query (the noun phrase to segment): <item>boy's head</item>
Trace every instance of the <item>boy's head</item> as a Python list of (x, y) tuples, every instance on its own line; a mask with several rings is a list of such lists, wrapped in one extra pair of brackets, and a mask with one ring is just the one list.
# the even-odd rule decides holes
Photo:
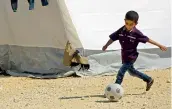
[(137, 25), (139, 17), (138, 13), (134, 11), (128, 11), (125, 16), (125, 26), (129, 32), (131, 30)]

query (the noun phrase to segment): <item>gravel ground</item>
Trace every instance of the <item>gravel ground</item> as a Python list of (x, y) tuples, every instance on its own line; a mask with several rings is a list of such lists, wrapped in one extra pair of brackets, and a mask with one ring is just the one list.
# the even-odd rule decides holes
[(155, 81), (152, 87), (149, 92), (145, 92), (146, 84), (141, 80), (137, 78), (130, 76), (126, 75), (122, 84), (124, 89), (125, 93), (122, 99), (118, 102), (110, 102), (105, 98), (103, 96), (105, 87), (110, 83), (114, 82), (116, 76), (88, 77), (82, 77), (84, 78), (77, 77), (73, 77), (53, 79), (36, 79), (21, 77), (8, 77), (0, 76), (0, 109), (171, 109), (171, 68), (168, 69), (150, 71), (145, 73), (153, 77)]

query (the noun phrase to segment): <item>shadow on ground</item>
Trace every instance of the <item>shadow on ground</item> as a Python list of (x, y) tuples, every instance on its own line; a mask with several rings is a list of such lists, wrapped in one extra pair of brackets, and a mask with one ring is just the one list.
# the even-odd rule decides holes
[(58, 99), (76, 99), (87, 98), (91, 98), (96, 97), (105, 98), (104, 95), (88, 95), (86, 96), (79, 96), (67, 97), (61, 97)]
[[(141, 95), (145, 95), (146, 93), (147, 92), (143, 92), (141, 93), (136, 93), (124, 94), (123, 98), (124, 97), (128, 96), (132, 96), (135, 95), (133, 96)], [(117, 101), (109, 101), (108, 99), (106, 100), (102, 100), (96, 101), (94, 102), (101, 103), (106, 103), (119, 102)]]
[[(86, 96), (77, 96), (63, 97), (58, 98), (62, 100), (63, 100), (67, 99), (65, 100), (70, 99), (79, 99), (92, 98), (96, 97), (97, 99), (97, 97), (100, 98), (107, 98), (103, 95), (88, 95)], [(132, 96), (135, 95), (133, 96), (142, 95), (146, 94), (146, 92), (141, 92), (143, 93), (134, 93), (124, 94), (123, 98), (124, 97), (128, 96)], [(96, 101), (94, 102), (101, 103), (109, 103), (112, 101), (106, 100), (98, 100), (100, 101)]]

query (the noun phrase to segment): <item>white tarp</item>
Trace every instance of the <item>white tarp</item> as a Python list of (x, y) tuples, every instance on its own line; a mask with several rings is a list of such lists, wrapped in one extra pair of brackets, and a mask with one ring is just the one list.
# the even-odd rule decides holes
[[(89, 76), (106, 75), (112, 75), (117, 74), (118, 71), (122, 65), (121, 60), (121, 52), (119, 51), (112, 51), (114, 52), (110, 52), (104, 53), (96, 54), (88, 56), (89, 62), (89, 63), (91, 67), (88, 71), (78, 71), (77, 72), (78, 68), (75, 68), (76, 74), (82, 77), (83, 76)], [(169, 58), (159, 58), (161, 57), (157, 54), (152, 54), (141, 52), (137, 60), (134, 65), (136, 69), (142, 72), (150, 70), (159, 69), (163, 69), (171, 67), (171, 57)]]
[[(117, 0), (119, 1), (113, 0), (66, 0), (67, 5), (70, 13), (73, 19), (73, 21), (77, 30), (81, 41), (85, 49), (94, 49), (94, 50), (98, 49), (100, 50), (104, 44), (105, 44), (108, 39), (109, 34), (110, 34), (119, 28), (124, 24), (124, 17), (126, 12), (130, 10), (134, 10), (138, 12), (140, 16), (139, 23), (137, 27), (146, 35), (155, 40), (167, 46), (171, 46), (170, 40), (171, 36), (171, 18), (170, 8), (172, 5), (170, 5), (170, 0)], [(119, 49), (120, 47), (119, 43), (115, 43), (108, 48), (110, 49)], [(156, 46), (154, 46), (149, 44), (145, 45), (141, 44), (140, 43), (139, 48), (152, 48)]]
[[(44, 50), (39, 49), (39, 56), (37, 56), (37, 53), (33, 54), (34, 56), (28, 54), (27, 57), (24, 55), (18, 56), (14, 56), (10, 59), (12, 63), (11, 66), (13, 68), (17, 67), (18, 71), (14, 70), (8, 70), (8, 74), (12, 75), (13, 76), (23, 76), (37, 78), (52, 78), (65, 77), (70, 76), (76, 73), (76, 75), (83, 77), (84, 76), (92, 76), (113, 75), (117, 74), (118, 71), (122, 64), (121, 61), (121, 51), (117, 51), (109, 52), (105, 53), (95, 54), (88, 56), (90, 67), (89, 71), (83, 70), (78, 71), (79, 67), (81, 66), (76, 67), (73, 69), (67, 68), (69, 67), (65, 67), (60, 63), (62, 55), (58, 49), (55, 54), (54, 50), (48, 49)], [(152, 54), (141, 52), (140, 51), (140, 55), (137, 60), (134, 66), (138, 70), (143, 72), (147, 70), (159, 69), (163, 69), (171, 67), (171, 57), (166, 58), (162, 58), (157, 54)], [(19, 57), (21, 57), (20, 59), (27, 60), (25, 61), (18, 61)], [(42, 57), (40, 61), (38, 57)], [(35, 49), (33, 49), (29, 51), (33, 51)], [(58, 57), (60, 58), (58, 60), (57, 56)], [(14, 48), (13, 46), (13, 50), (15, 50)], [(16, 52), (15, 52), (13, 53), (18, 53)], [(23, 72), (20, 71), (24, 70), (23, 71)]]

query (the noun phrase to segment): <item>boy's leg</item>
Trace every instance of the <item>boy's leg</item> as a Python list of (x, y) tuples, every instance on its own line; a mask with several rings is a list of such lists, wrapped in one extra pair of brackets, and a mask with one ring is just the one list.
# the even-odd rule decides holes
[[(132, 64), (130, 63), (124, 63), (119, 70), (117, 75), (115, 83), (120, 84), (122, 83), (125, 73), (129, 68), (129, 66), (130, 68)], [(104, 96), (106, 99), (105, 93)]]
[(115, 83), (120, 84), (122, 83), (124, 76), (126, 72), (131, 66), (133, 64), (128, 63), (124, 63), (121, 68), (120, 68), (116, 77), (116, 79)]
[[(117, 76), (116, 75), (116, 79), (115, 83), (120, 84), (122, 83), (123, 79), (124, 76), (126, 71), (128, 70), (131, 65), (128, 63), (129, 64), (125, 63), (124, 63), (119, 70)], [(104, 98), (106, 98), (105, 93), (104, 96), (103, 94)]]
[(136, 70), (133, 65), (128, 69), (128, 73), (129, 71), (130, 75), (135, 76), (141, 79), (147, 83), (146, 90), (146, 91), (150, 91), (149, 90), (151, 87), (154, 81), (151, 77), (147, 75)]

